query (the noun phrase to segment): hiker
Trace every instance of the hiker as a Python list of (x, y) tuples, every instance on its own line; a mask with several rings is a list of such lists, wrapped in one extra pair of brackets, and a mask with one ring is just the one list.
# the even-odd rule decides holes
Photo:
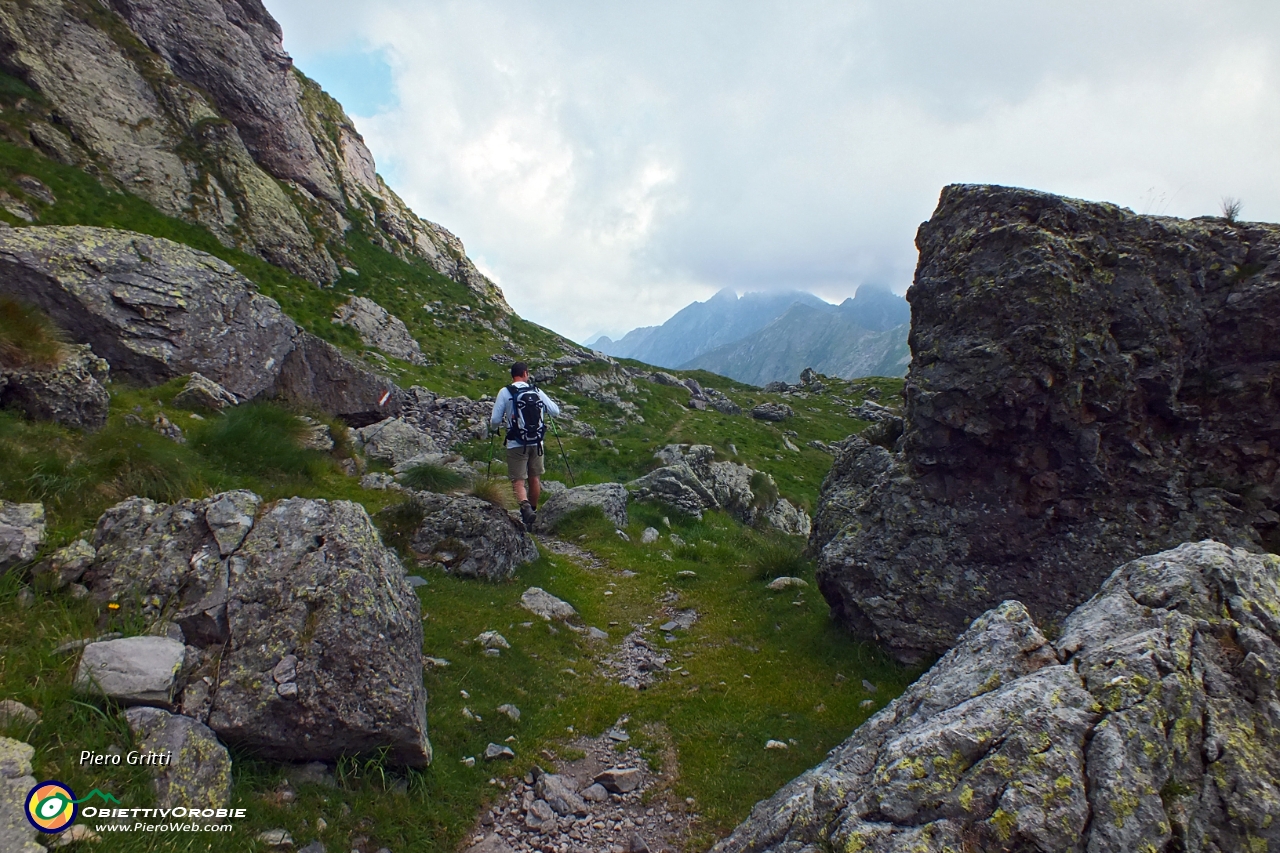
[(490, 430), (495, 431), (508, 419), (506, 454), (509, 476), (516, 499), (519, 503), (521, 518), (526, 527), (531, 527), (536, 519), (536, 509), (541, 490), (540, 479), (545, 470), (543, 440), (546, 430), (545, 416), (557, 417), (560, 412), (558, 405), (530, 381), (527, 364), (518, 361), (511, 366), (512, 384), (503, 388), (496, 397), (490, 421)]

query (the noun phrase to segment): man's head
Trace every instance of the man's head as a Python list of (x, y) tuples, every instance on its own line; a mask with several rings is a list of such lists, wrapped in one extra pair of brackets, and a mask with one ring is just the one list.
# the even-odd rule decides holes
[(518, 361), (512, 365), (510, 370), (512, 379), (515, 380), (528, 380), (528, 367), (526, 363)]

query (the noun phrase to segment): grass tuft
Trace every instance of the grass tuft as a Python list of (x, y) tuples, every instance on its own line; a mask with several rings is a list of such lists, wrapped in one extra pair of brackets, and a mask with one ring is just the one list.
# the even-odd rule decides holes
[(754, 577), (758, 580), (772, 580), (779, 577), (800, 577), (812, 570), (803, 553), (804, 540), (791, 537), (783, 539), (767, 540), (756, 544), (750, 553), (750, 566)]
[(34, 307), (7, 297), (0, 297), (0, 367), (15, 368), (45, 368), (57, 365), (65, 356), (62, 333), (45, 314)]
[(414, 466), (405, 471), (401, 481), (406, 487), (413, 489), (441, 493), (449, 492), (459, 488), (469, 482), (466, 477), (456, 471), (441, 465), (432, 463), (423, 463)]
[(308, 432), (306, 424), (287, 411), (269, 403), (251, 403), (231, 408), (219, 417), (208, 422), (193, 433), (192, 444), (202, 455), (234, 473), (254, 476), (293, 475), (320, 476), (332, 463), (323, 453), (303, 447), (301, 442)]
[(507, 481), (496, 479), (476, 479), (466, 493), (473, 497), (479, 498), (503, 509), (511, 509), (514, 503), (514, 498)]

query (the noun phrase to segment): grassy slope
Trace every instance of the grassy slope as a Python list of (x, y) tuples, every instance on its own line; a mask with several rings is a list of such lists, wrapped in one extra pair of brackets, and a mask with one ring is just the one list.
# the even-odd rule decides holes
[[(662, 510), (634, 506), (628, 544), (600, 520), (580, 519), (565, 534), (607, 561), (611, 571), (589, 571), (565, 559), (546, 555), (507, 586), (466, 583), (424, 568), (425, 651), (454, 663), (428, 675), (430, 729), (438, 760), (426, 772), (402, 775), (366, 758), (343, 762), (340, 790), (302, 788), (294, 804), (279, 802), (280, 767), (237, 755), (234, 799), (250, 814), (230, 836), (114, 836), (96, 846), (101, 850), (253, 850), (257, 831), (286, 826), (301, 846), (317, 836), (314, 819), (323, 815), (329, 827), (320, 836), (331, 849), (348, 849), (359, 836), (395, 851), (449, 849), (469, 830), (482, 804), (498, 792), (487, 780), (524, 772), (543, 749), (555, 750), (574, 731), (596, 734), (622, 714), (665, 725), (677, 748), (682, 776), (676, 794), (695, 798), (704, 843), (744, 817), (752, 804), (813, 763), (872, 712), (859, 704), (869, 697), (881, 708), (912, 676), (832, 627), (823, 601), (812, 587), (802, 595), (766, 592), (762, 576), (779, 551), (812, 580), (812, 568), (797, 557), (803, 542), (779, 540), (712, 513), (702, 522), (669, 516), (688, 546), (638, 544), (641, 529), (661, 525)], [(296, 495), (357, 500), (374, 514), (394, 499), (387, 492), (367, 492), (339, 472), (335, 454), (290, 450), (291, 420), (270, 406), (201, 421), (171, 405), (177, 382), (146, 390), (114, 384), (111, 423), (94, 436), (0, 413), (0, 499), (46, 501), (52, 523), (47, 551), (85, 532), (104, 508), (135, 492), (164, 501), (245, 486), (272, 498)], [(89, 224), (124, 228), (186, 242), (230, 261), (309, 329), (359, 353), (355, 335), (328, 322), (334, 307), (353, 293), (370, 296), (406, 321), (433, 364), (424, 369), (393, 361), (389, 366), (402, 384), (420, 383), (445, 394), (492, 394), (506, 375), (490, 356), (521, 354), (538, 364), (563, 352), (565, 342), (543, 328), (512, 318), (509, 343), (472, 319), (479, 309), (469, 291), (420, 264), (409, 264), (355, 237), (344, 252), (361, 275), (344, 277), (333, 289), (317, 288), (255, 258), (221, 246), (204, 229), (164, 217), (139, 200), (17, 145), (0, 140), (0, 188), (26, 201), (44, 224)], [(789, 401), (797, 415), (783, 426), (687, 409), (687, 392), (637, 381), (642, 424), (603, 404), (563, 391), (558, 381), (547, 386), (554, 397), (574, 404), (613, 446), (573, 436), (563, 443), (580, 482), (630, 479), (655, 466), (653, 450), (668, 442), (710, 442), (725, 456), (772, 473), (782, 494), (811, 509), (831, 457), (805, 446), (810, 439), (836, 440), (859, 428), (828, 395)], [(18, 606), (26, 575), (14, 571), (0, 580), (0, 698), (16, 698), (38, 708), (45, 718), (35, 729), (8, 729), (37, 746), (37, 775), (111, 791), (128, 805), (145, 805), (151, 797), (144, 774), (126, 767), (88, 770), (74, 763), (80, 749), (128, 748), (129, 737), (116, 710), (73, 700), (69, 687), (75, 659), (51, 654), (58, 642), (115, 628), (139, 632), (129, 613), (112, 614), (63, 594), (37, 591), (31, 608)], [(704, 617), (673, 646), (686, 671), (638, 694), (597, 677), (595, 661), (606, 648), (538, 623), (527, 629), (518, 594), (529, 585), (540, 585), (574, 603), (590, 623), (609, 628), (614, 639), (657, 614), (659, 596), (674, 590)], [(519, 758), (512, 766), (465, 768), (459, 760), (513, 734)], [(775, 397), (711, 374), (690, 373), (745, 406)], [(468, 640), (490, 627), (504, 632), (515, 648), (499, 658), (486, 658)], [(39, 177), (59, 198), (50, 208), (25, 196), (12, 178), (23, 173)], [(161, 411), (188, 432), (188, 445), (173, 445), (145, 426)], [(526, 712), (517, 725), (493, 711), (511, 701)], [(566, 479), (558, 448), (552, 445), (549, 478)], [(791, 751), (764, 752), (769, 738), (797, 741)], [(259, 437), (260, 453), (243, 454), (244, 430)], [(799, 454), (784, 449), (782, 430), (795, 430)], [(465, 447), (472, 459), (486, 459), (487, 445)], [(901, 388), (900, 381), (876, 380), (888, 396)], [(860, 687), (864, 677), (882, 686), (871, 698)], [(463, 719), (463, 703), (485, 719), (478, 724)], [(684, 568), (698, 572), (696, 581), (675, 578)], [(612, 572), (626, 567), (638, 574), (627, 580)], [(0, 220), (23, 224), (2, 210)]]

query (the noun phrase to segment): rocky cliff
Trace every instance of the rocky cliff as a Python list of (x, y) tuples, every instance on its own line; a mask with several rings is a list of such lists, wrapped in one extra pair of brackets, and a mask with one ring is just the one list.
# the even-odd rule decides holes
[(0, 5), (0, 67), (20, 78), (37, 93), (4, 116), (4, 136), (101, 175), (104, 181), (143, 198), (167, 214), (202, 224), (227, 246), (239, 247), (320, 284), (335, 280), (345, 263), (345, 237), (352, 228), (399, 256), (421, 258), (504, 313), (510, 313), (498, 288), (475, 269), (457, 238), (440, 226), (419, 219), (377, 175), (373, 157), (342, 107), (296, 69), (282, 47), (280, 28), (259, 0), (109, 0), (27, 0)]
[(1141, 851), (1272, 851), (1280, 848), (1280, 763), (1274, 694), (1280, 657), (1280, 561), (1205, 541), (1135, 561), (1116, 570), (1098, 594), (1067, 618), (1056, 644), (1048, 641), (1019, 602), (1009, 601), (978, 618), (950, 652), (903, 695), (857, 730), (823, 762), (762, 803), (713, 853), (816, 853), (821, 850), (938, 853), (946, 851), (1036, 851), (1110, 853)]
[(1139, 216), (1124, 209), (1023, 190), (985, 186), (952, 186), (944, 190), (937, 211), (917, 235), (920, 259), (912, 291), (912, 364), (907, 378), (905, 433), (894, 452), (855, 438), (846, 443), (823, 487), (810, 544), (820, 561), (819, 582), (835, 613), (859, 634), (878, 639), (901, 659), (944, 652), (970, 619), (1007, 598), (1019, 598), (1036, 617), (1055, 622), (1089, 596), (1116, 563), (1186, 541), (1210, 537), (1249, 548), (1277, 547), (1280, 500), (1280, 399), (1280, 226)]

